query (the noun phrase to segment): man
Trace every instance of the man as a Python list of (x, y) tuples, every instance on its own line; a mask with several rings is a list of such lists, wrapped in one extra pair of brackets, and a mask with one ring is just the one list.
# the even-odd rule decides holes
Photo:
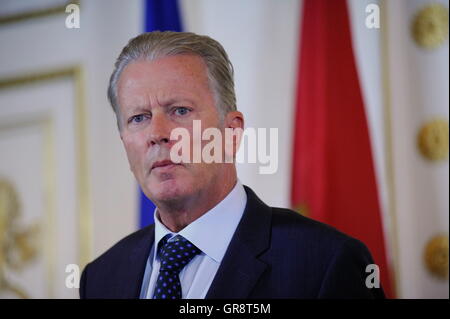
[[(384, 298), (382, 288), (367, 288), (365, 267), (374, 262), (364, 244), (330, 227), (302, 216), (290, 210), (270, 207), (263, 203), (251, 189), (241, 184), (237, 177), (235, 164), (224, 159), (235, 156), (239, 139), (221, 140), (220, 145), (231, 144), (231, 149), (214, 149), (222, 160), (211, 162), (175, 161), (172, 151), (178, 141), (172, 137), (173, 130), (182, 128), (192, 136), (194, 121), (200, 121), (202, 129), (217, 128), (225, 137), (225, 130), (241, 130), (244, 126), (244, 117), (236, 108), (232, 66), (222, 46), (211, 38), (190, 33), (150, 32), (132, 39), (120, 54), (111, 77), (108, 95), (116, 115), (121, 138), (126, 150), (131, 170), (145, 193), (158, 206), (153, 215), (156, 223), (126, 237), (85, 268), (81, 279), (80, 298), (156, 298), (167, 299), (192, 298)], [(206, 142), (190, 138), (189, 150)]]

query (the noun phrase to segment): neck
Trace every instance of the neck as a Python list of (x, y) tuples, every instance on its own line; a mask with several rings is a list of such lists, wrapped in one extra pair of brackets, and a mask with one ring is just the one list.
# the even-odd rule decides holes
[(236, 169), (233, 173), (222, 176), (212, 183), (215, 187), (206, 187), (191, 195), (184, 199), (171, 202), (158, 203), (158, 212), (160, 221), (170, 230), (173, 232), (178, 232), (194, 221), (199, 218), (210, 210), (223, 200), (232, 190), (236, 184), (237, 180)]

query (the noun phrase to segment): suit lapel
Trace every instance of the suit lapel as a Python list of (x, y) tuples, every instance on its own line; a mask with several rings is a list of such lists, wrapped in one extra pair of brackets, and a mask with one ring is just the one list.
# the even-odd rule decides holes
[(127, 259), (125, 259), (121, 269), (121, 273), (124, 274), (116, 286), (118, 298), (122, 298), (131, 299), (140, 297), (140, 292), (146, 266), (148, 257), (154, 241), (154, 224), (153, 224), (141, 230), (144, 233), (137, 239), (137, 243), (131, 251)]
[(230, 298), (247, 298), (256, 284), (258, 280), (268, 266), (257, 257), (263, 252), (268, 249), (269, 245), (271, 225), (271, 208), (262, 202), (250, 188), (244, 186), (247, 196), (247, 204), (243, 215), (215, 277), (206, 296), (207, 299)]
[[(247, 298), (263, 273), (268, 266), (257, 257), (269, 248), (271, 225), (271, 208), (262, 202), (250, 188), (244, 186), (247, 196), (247, 204), (243, 215), (215, 277), (206, 296), (207, 299), (231, 298)], [(137, 243), (122, 264), (120, 273), (124, 274), (115, 287), (117, 298), (139, 298), (143, 278), (147, 261), (154, 239), (154, 225), (151, 225), (142, 230), (142, 235), (137, 238)]]

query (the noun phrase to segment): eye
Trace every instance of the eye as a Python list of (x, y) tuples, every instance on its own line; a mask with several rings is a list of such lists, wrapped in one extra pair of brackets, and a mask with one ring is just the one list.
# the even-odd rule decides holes
[(186, 107), (177, 107), (174, 112), (175, 112), (176, 115), (180, 115), (181, 116), (185, 115), (191, 111)]
[(140, 123), (144, 121), (144, 120), (148, 118), (148, 116), (143, 114), (139, 114), (139, 115), (132, 116), (129, 120), (129, 123)]

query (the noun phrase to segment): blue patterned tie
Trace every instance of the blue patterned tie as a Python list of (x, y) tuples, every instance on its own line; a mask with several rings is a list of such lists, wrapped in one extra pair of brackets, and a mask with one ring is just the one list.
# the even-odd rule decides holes
[(197, 255), (201, 253), (199, 249), (182, 236), (178, 235), (173, 238), (169, 243), (168, 239), (171, 235), (166, 235), (160, 242), (159, 247), (160, 269), (153, 296), (153, 299), (181, 299), (182, 295), (181, 286), (179, 278), (179, 274), (184, 267)]

